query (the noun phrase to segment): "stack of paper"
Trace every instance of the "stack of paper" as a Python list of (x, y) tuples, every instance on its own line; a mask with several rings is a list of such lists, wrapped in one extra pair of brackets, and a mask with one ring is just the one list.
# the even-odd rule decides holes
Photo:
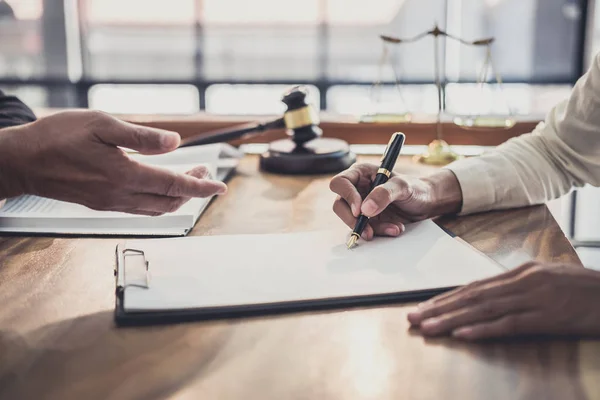
[[(95, 211), (81, 205), (28, 195), (10, 199), (0, 210), (0, 232), (21, 233), (33, 233), (87, 235), (125, 235), (148, 236), (184, 236), (191, 230), (212, 198), (193, 198), (176, 212), (156, 217), (152, 217), (113, 212)], [(199, 165), (206, 165), (211, 171), (215, 179), (224, 180), (236, 167), (242, 154), (231, 146), (224, 144), (215, 144), (204, 146), (186, 147), (164, 155), (145, 156), (134, 154), (130, 156), (146, 164), (157, 165), (174, 171), (185, 172)]]

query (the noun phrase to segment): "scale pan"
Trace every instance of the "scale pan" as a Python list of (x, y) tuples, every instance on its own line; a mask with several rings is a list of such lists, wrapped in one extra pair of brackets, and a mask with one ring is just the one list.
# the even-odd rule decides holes
[(454, 117), (454, 123), (460, 127), (477, 129), (478, 128), (496, 128), (509, 129), (515, 126), (516, 122), (515, 118), (503, 116), (492, 116), (458, 116)]
[(412, 114), (408, 113), (402, 114), (396, 114), (388, 113), (390, 114), (382, 113), (375, 114), (369, 114), (360, 116), (360, 122), (363, 123), (408, 123), (412, 121)]

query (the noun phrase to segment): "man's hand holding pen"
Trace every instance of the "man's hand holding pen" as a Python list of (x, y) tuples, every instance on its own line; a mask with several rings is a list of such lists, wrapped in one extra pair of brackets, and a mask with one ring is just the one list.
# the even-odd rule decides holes
[(368, 217), (369, 221), (361, 236), (365, 240), (371, 240), (375, 235), (386, 236), (399, 236), (404, 230), (405, 224), (430, 218), (445, 214), (456, 213), (460, 211), (462, 203), (462, 194), (458, 181), (452, 172), (448, 170), (442, 170), (428, 177), (420, 178), (403, 175), (392, 172), (388, 181), (370, 191), (380, 166), (372, 164), (356, 164), (350, 168), (334, 177), (330, 183), (330, 189), (338, 195), (333, 205), (333, 209), (343, 222), (351, 228), (355, 227), (357, 220), (361, 213)]

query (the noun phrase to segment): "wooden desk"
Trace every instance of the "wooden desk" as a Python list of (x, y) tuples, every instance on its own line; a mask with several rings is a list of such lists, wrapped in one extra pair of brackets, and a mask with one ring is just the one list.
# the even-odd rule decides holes
[[(506, 343), (464, 344), (447, 339), (427, 340), (410, 331), (405, 316), (408, 305), (156, 327), (116, 329), (113, 323), (114, 291), (113, 256), (116, 239), (0, 238), (0, 397), (4, 399), (151, 399), (166, 398), (189, 399), (467, 399), (563, 399), (600, 398), (600, 344), (588, 341), (514, 341)], [(340, 223), (330, 210), (334, 196), (328, 189), (329, 177), (293, 178), (257, 173), (257, 158), (248, 156), (241, 164), (238, 175), (230, 182), (230, 193), (212, 203), (192, 234), (198, 235), (303, 231)], [(512, 266), (529, 259), (578, 263), (578, 258), (545, 206), (441, 221), (448, 227), (499, 262)], [(404, 161), (397, 168), (408, 173), (426, 172)]]

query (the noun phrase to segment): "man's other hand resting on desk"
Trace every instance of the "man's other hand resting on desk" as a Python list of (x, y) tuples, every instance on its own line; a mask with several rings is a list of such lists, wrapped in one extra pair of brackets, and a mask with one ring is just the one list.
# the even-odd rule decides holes
[[(466, 215), (471, 213), (541, 204), (566, 194), (573, 188), (586, 185), (600, 186), (600, 72), (600, 56), (596, 56), (589, 71), (577, 82), (569, 99), (556, 106), (533, 132), (511, 140), (482, 156), (458, 161), (429, 177), (419, 179), (394, 174), (390, 181), (364, 199), (361, 195), (371, 182), (378, 166), (357, 165), (335, 177), (329, 186), (339, 195), (334, 205), (335, 213), (352, 228), (360, 211), (372, 218), (364, 236), (368, 241), (375, 235), (400, 236), (403, 224), (450, 213)], [(526, 264), (510, 272), (484, 281), (471, 284), (427, 302), (408, 316), (411, 325), (418, 326), (424, 335), (440, 335), (449, 334), (468, 340), (533, 334), (600, 336), (600, 311), (595, 305), (600, 299), (600, 272), (563, 265)]]
[(93, 209), (155, 216), (175, 211), (192, 197), (205, 197), (225, 193), (227, 188), (224, 183), (208, 179), (208, 170), (204, 167), (198, 167), (184, 174), (175, 173), (162, 168), (142, 164), (130, 158), (120, 147), (131, 149), (147, 155), (166, 153), (174, 150), (179, 146), (180, 138), (177, 133), (130, 124), (97, 111), (66, 111), (19, 126), (11, 126), (0, 129), (0, 199), (26, 194), (31, 194), (81, 204)]
[(573, 266), (544, 264), (532, 262), (495, 277), (470, 284), (454, 291), (439, 296), (420, 305), (418, 309), (408, 314), (408, 319), (413, 326), (418, 326), (425, 336), (445, 335), (450, 334), (460, 339), (471, 340), (529, 335), (555, 335), (600, 336), (600, 314), (597, 305), (600, 300), (600, 272)]

